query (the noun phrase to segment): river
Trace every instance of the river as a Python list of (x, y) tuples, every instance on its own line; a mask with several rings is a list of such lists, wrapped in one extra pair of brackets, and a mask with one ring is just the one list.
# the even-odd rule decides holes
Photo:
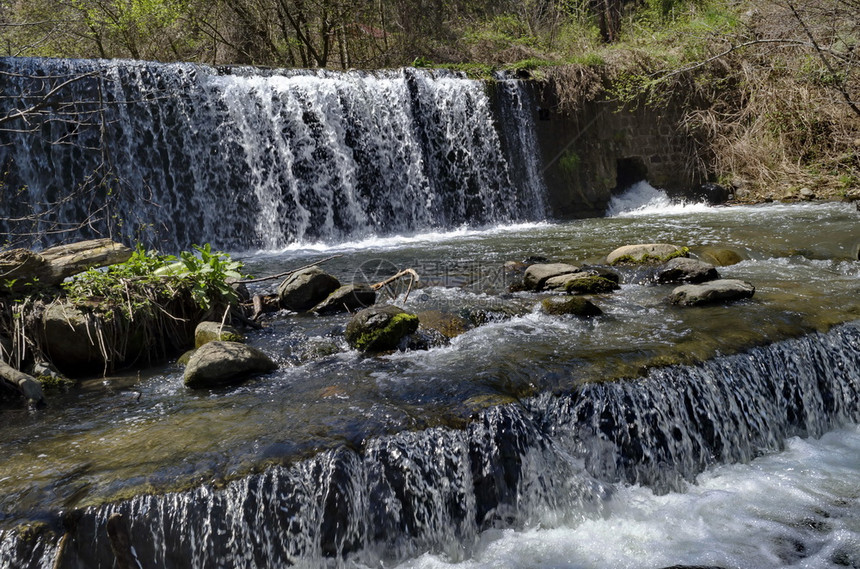
[[(270, 274), (340, 254), (323, 266), (343, 281), (368, 280), (411, 266), (422, 278), (413, 291), (395, 290), (397, 304), (410, 311), (454, 313), (466, 322), (466, 331), (445, 345), (368, 357), (348, 349), (342, 335), (348, 316), (309, 317), (278, 314), (248, 340), (282, 364), (278, 371), (231, 388), (196, 393), (182, 386), (182, 367), (172, 363), (139, 373), (88, 380), (41, 411), (3, 410), (0, 512), (0, 560), (11, 561), (20, 542), (12, 528), (39, 519), (57, 532), (70, 511), (81, 511), (72, 549), (80, 566), (111, 566), (106, 538), (85, 544), (116, 510), (131, 521), (142, 566), (277, 567), (285, 564), (428, 567), (662, 567), (678, 564), (723, 567), (857, 567), (859, 563), (860, 400), (860, 278), (858, 213), (852, 204), (830, 203), (714, 207), (674, 204), (648, 186), (639, 186), (605, 218), (563, 222), (533, 222), (375, 238), (333, 244), (305, 242), (280, 249), (236, 252), (254, 274)], [(605, 314), (593, 319), (548, 316), (539, 309), (540, 294), (508, 291), (504, 262), (538, 255), (556, 261), (596, 264), (617, 245), (669, 241), (703, 253), (706, 247), (730, 248), (744, 259), (719, 271), (757, 286), (753, 299), (730, 305), (685, 309), (665, 304), (672, 285), (656, 285), (648, 271), (622, 268), (622, 290), (594, 298)], [(33, 566), (50, 566), (57, 542), (47, 537)]]

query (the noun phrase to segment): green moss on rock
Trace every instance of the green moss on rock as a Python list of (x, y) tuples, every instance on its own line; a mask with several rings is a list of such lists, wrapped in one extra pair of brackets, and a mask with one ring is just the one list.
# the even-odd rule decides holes
[(358, 350), (366, 352), (377, 352), (395, 349), (403, 337), (416, 331), (419, 325), (419, 317), (408, 313), (396, 306), (381, 306), (368, 308), (358, 312), (349, 323), (346, 330), (346, 339), (350, 346)]
[(417, 316), (405, 313), (401, 313), (392, 317), (388, 324), (381, 328), (374, 330), (370, 330), (360, 335), (355, 342), (355, 347), (361, 351), (380, 351), (395, 348), (403, 336), (414, 332), (418, 328), (419, 320)]
[(588, 300), (577, 296), (556, 296), (544, 299), (541, 303), (543, 311), (547, 314), (552, 315), (574, 315), (584, 317), (589, 317), (601, 315), (602, 311), (598, 307)]
[(568, 294), (600, 294), (614, 291), (620, 288), (618, 284), (606, 278), (598, 276), (587, 277), (574, 279), (566, 283), (565, 289)]

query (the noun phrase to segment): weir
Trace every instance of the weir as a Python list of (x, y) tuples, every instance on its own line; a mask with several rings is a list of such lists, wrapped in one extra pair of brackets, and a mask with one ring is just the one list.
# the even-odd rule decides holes
[[(568, 394), (542, 396), (484, 411), (464, 430), (437, 428), (368, 440), (362, 449), (342, 447), (290, 466), (278, 466), (220, 487), (208, 483), (187, 492), (137, 497), (118, 503), (73, 513), (51, 522), (51, 530), (23, 544), (13, 531), (3, 534), (0, 560), (21, 567), (108, 568), (115, 565), (105, 526), (112, 514), (121, 514), (142, 567), (262, 567), (367, 565), (388, 564), (427, 551), (443, 552), (454, 561), (468, 556), (481, 531), (496, 527), (571, 524), (598, 517), (619, 481), (643, 484), (660, 493), (682, 489), (700, 472), (714, 464), (748, 461), (760, 454), (781, 448), (788, 436), (818, 437), (833, 428), (860, 421), (860, 324), (856, 323), (693, 365), (658, 368), (642, 379), (587, 384)], [(57, 543), (64, 531), (67, 535), (61, 548)]]
[[(30, 119), (0, 133), (3, 232), (38, 233), (47, 244), (68, 227), (175, 251), (196, 242), (241, 252), (266, 275), (340, 252), (328, 267), (345, 283), (365, 261), (420, 269), (427, 285), (400, 302), (408, 311), (453, 312), (475, 326), (441, 347), (363, 357), (342, 345), (347, 316), (279, 317), (251, 341), (280, 360), (280, 370), (239, 387), (201, 395), (184, 388), (178, 366), (168, 364), (145, 379), (102, 378), (41, 412), (9, 411), (0, 487), (0, 567), (58, 569), (111, 568), (388, 567), (436, 556), (444, 563), (470, 562), (503, 532), (583, 527), (614, 519), (617, 498), (641, 490), (655, 496), (693, 492), (701, 474), (722, 465), (747, 464), (804, 436), (811, 441), (860, 422), (860, 323), (857, 319), (856, 210), (841, 204), (725, 209), (672, 205), (665, 194), (642, 182), (632, 197), (613, 199), (609, 219), (553, 224), (546, 219), (588, 203), (587, 213), (604, 212), (612, 187), (679, 170), (687, 155), (679, 146), (670, 161), (631, 152), (641, 140), (629, 115), (620, 126), (608, 111), (590, 120), (534, 122), (534, 90), (501, 75), (491, 84), (424, 70), (334, 73), (133, 62), (0, 59), (7, 86), (23, 95), (2, 104), (23, 109), (63, 82), (63, 99), (50, 99)], [(476, 275), (504, 275), (503, 263), (536, 255), (589, 263), (621, 243), (657, 241), (732, 248), (743, 261), (719, 270), (728, 277), (755, 280), (756, 297), (739, 305), (686, 310), (667, 306), (662, 285), (628, 280), (617, 294), (597, 299), (605, 315), (592, 321), (544, 314), (534, 293), (507, 293), (507, 282), (483, 285)], [(788, 544), (793, 555), (816, 547), (831, 566), (860, 566), (856, 530), (840, 530), (829, 513), (857, 503), (856, 483), (815, 514), (815, 537)], [(596, 168), (606, 187), (591, 186), (591, 153), (602, 153)], [(598, 131), (601, 145), (590, 148), (583, 125)], [(658, 146), (674, 138), (653, 120)], [(545, 189), (544, 172), (569, 196)], [(817, 545), (822, 533), (832, 537), (832, 549)]]
[(1, 225), (0, 232), (43, 233), (45, 244), (57, 239), (56, 232), (78, 227), (82, 236), (99, 233), (175, 251), (203, 241), (227, 250), (278, 249), (297, 242), (330, 242), (422, 230), (545, 218), (545, 196), (533, 131), (532, 101), (519, 81), (499, 80), (495, 105), (484, 83), (446, 73), (412, 69), (344, 73), (285, 71), (120, 61), (26, 59), (0, 58), (6, 93), (0, 114), (37, 105), (39, 110), (0, 129), (0, 161), (7, 193), (0, 203), (0, 217), (22, 220)]

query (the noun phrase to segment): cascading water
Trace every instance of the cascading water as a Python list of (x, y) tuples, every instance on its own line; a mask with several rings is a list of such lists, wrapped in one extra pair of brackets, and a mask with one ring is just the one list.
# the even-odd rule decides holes
[[(114, 558), (105, 529), (111, 515), (121, 514), (141, 567), (192, 567), (383, 566), (430, 550), (441, 554), (449, 562), (468, 557), (481, 541), (481, 532), (496, 527), (570, 527), (599, 521), (609, 499), (624, 488), (617, 481), (642, 483), (659, 493), (682, 489), (709, 465), (750, 460), (764, 452), (780, 449), (789, 436), (817, 436), (860, 419), (860, 324), (854, 324), (695, 365), (656, 369), (640, 380), (585, 385), (566, 395), (544, 395), (516, 404), (487, 409), (462, 431), (437, 428), (370, 439), (359, 452), (342, 446), (290, 467), (274, 467), (219, 488), (207, 483), (193, 490), (159, 496), (140, 496), (113, 505), (88, 509), (66, 521), (68, 535), (60, 548), (53, 539), (35, 540), (34, 561), (11, 551), (23, 547), (14, 533), (4, 536), (0, 560), (18, 559), (21, 566), (111, 568)], [(855, 559), (851, 544), (859, 534), (838, 536), (829, 562)]]
[[(451, 232), (445, 228), (546, 217), (526, 89), (501, 77), (491, 85), (414, 70), (373, 74), (296, 73), (127, 62), (1, 60), (5, 88), (37, 89), (39, 73), (53, 86), (75, 74), (65, 97), (40, 110), (20, 132), (2, 132), (3, 216), (39, 215), (43, 231), (62, 229), (92, 213), (93, 232), (115, 230), (171, 250), (204, 240), (227, 249), (290, 249), (289, 244), (325, 241), (299, 251), (249, 255), (246, 261), (264, 275), (340, 252), (327, 266), (346, 283), (370, 256), (421, 272), (423, 288), (398, 301), (409, 311), (453, 311), (476, 324), (444, 347), (368, 358), (340, 346), (347, 317), (280, 317), (249, 339), (283, 363), (278, 371), (233, 389), (202, 394), (184, 389), (179, 368), (170, 364), (144, 378), (103, 378), (56, 397), (47, 411), (4, 410), (4, 438), (0, 440), (0, 567), (109, 568), (122, 554), (131, 568), (443, 565), (655, 569), (680, 564), (744, 569), (860, 567), (860, 528), (857, 517), (860, 434), (860, 323), (857, 319), (856, 210), (843, 204), (730, 208), (670, 206), (664, 195), (643, 183), (615, 204), (611, 218)], [(605, 316), (589, 320), (544, 315), (533, 292), (508, 294), (502, 263), (535, 255), (588, 264), (621, 243), (654, 241), (732, 248), (745, 260), (719, 272), (756, 282), (756, 298), (737, 305), (684, 310), (665, 305), (666, 286), (627, 280), (616, 294), (596, 299)], [(787, 492), (770, 503), (725, 499), (730, 484), (769, 488), (762, 480)], [(83, 201), (74, 192), (94, 171), (112, 181), (112, 193)], [(113, 552), (107, 528), (114, 522), (128, 534), (127, 551)], [(666, 361), (703, 363), (653, 368), (642, 378), (608, 381)], [(374, 235), (429, 229), (429, 233), (379, 241)], [(11, 108), (24, 108), (35, 100), (6, 100)], [(750, 543), (748, 526), (762, 530)]]
[[(544, 218), (544, 198), (526, 92), (514, 81), (501, 81), (503, 117), (497, 119), (483, 82), (412, 69), (374, 73), (272, 72), (242, 68), (218, 69), (190, 64), (34, 59), (0, 59), (6, 112), (40, 103), (38, 112), (0, 128), (0, 159), (6, 187), (15, 191), (0, 202), (0, 217), (25, 221), (4, 223), (2, 231), (44, 233), (48, 243), (57, 231), (82, 225), (82, 233), (108, 233), (175, 251), (203, 241), (228, 250), (279, 249), (296, 242), (337, 241), (364, 236)], [(39, 98), (68, 80), (43, 106)], [(97, 186), (103, 181), (98, 191), (75, 194), (76, 189)]]

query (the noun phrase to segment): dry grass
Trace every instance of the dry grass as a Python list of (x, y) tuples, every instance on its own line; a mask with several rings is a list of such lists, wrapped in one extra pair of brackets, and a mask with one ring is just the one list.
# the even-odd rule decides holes
[[(685, 126), (692, 132), (699, 132), (707, 142), (708, 162), (721, 180), (737, 187), (749, 199), (797, 197), (799, 188), (810, 188), (817, 196), (836, 198), (860, 188), (860, 118), (845, 101), (843, 90), (856, 101), (860, 90), (857, 65), (860, 61), (826, 55), (835, 74), (824, 63), (788, 5), (773, 1), (747, 14), (747, 36), (763, 40), (725, 57), (729, 76), (711, 69), (705, 71), (728, 78), (728, 88), (712, 99), (708, 107), (690, 111)], [(841, 1), (808, 3), (807, 9), (799, 12), (819, 45), (840, 55), (853, 53), (844, 47), (846, 41), (857, 41), (859, 18), (843, 18)]]

